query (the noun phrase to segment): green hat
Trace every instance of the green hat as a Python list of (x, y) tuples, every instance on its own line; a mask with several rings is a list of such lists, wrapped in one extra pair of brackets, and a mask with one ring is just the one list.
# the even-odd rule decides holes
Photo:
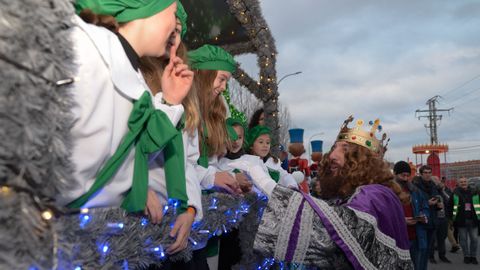
[(240, 119), (235, 117), (231, 117), (226, 120), (227, 125), (229, 125), (233, 127), (235, 125), (240, 125), (245, 131), (246, 129), (246, 123)]
[(238, 139), (238, 135), (237, 134), (233, 127), (235, 125), (240, 125), (243, 129), (245, 134), (246, 132), (246, 126), (244, 122), (243, 123), (241, 119), (233, 118), (235, 117), (231, 117), (226, 120), (226, 122), (227, 130), (229, 134), (230, 139), (233, 141), (237, 140)]
[(217, 46), (205, 45), (201, 47), (188, 53), (188, 56), (190, 63), (192, 69), (205, 70), (218, 70), (227, 71), (233, 73), (236, 69), (236, 63), (232, 55), (223, 49)]
[(181, 34), (181, 38), (183, 39), (187, 31), (187, 14), (183, 6), (180, 1), (177, 0), (177, 7), (176, 16), (180, 21), (182, 28)]
[(226, 124), (226, 128), (228, 135), (230, 139), (230, 140), (235, 141), (238, 139), (238, 136), (235, 130), (231, 124), (230, 126), (227, 122)]
[(257, 138), (262, 135), (267, 134), (271, 137), (270, 138), (272, 137), (270, 128), (266, 127), (268, 126), (261, 125), (257, 125), (248, 131), (248, 133), (246, 137), (246, 141), (247, 147), (249, 147), (253, 146), (254, 143)]
[(79, 13), (86, 8), (97, 14), (106, 15), (111, 15), (120, 23), (128, 22), (133, 20), (150, 17), (162, 11), (175, 2), (175, 0), (75, 0), (75, 6), (76, 12)]

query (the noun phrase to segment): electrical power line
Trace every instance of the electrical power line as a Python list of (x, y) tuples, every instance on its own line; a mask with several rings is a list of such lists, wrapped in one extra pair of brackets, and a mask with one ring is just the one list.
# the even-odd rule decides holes
[(480, 94), (478, 97), (472, 98), (469, 99), (463, 102), (456, 105), (454, 106), (456, 107), (463, 106), (469, 103), (476, 101), (480, 98)]
[(462, 87), (475, 80), (478, 78), (480, 78), (480, 74), (479, 74), (475, 76), (469, 80), (466, 81), (457, 87), (454, 88), (446, 91), (446, 92), (441, 95), (445, 97), (447, 96), (462, 88)]
[[(462, 116), (464, 117), (462, 118), (461, 117), (457, 117), (457, 119), (460, 119), (462, 121), (466, 121), (467, 124), (474, 124), (480, 126), (480, 124), (479, 120), (468, 114), (464, 113), (464, 112), (459, 110), (455, 110), (455, 112), (458, 116)], [(469, 119), (468, 120), (468, 121), (464, 119), (462, 119), (464, 118)]]
[(467, 99), (471, 98), (468, 96), (474, 93), (479, 90), (480, 90), (480, 88), (476, 88), (474, 89), (473, 89), (468, 92), (463, 94), (458, 97), (447, 101), (448, 102), (454, 106), (458, 106), (460, 104), (453, 104), (456, 102), (460, 100)]
[(480, 145), (471, 145), (473, 146), (459, 147), (451, 148), (450, 146), (449, 151), (455, 151), (468, 150), (473, 149), (480, 148)]
[[(456, 117), (454, 118), (470, 125), (473, 124), (480, 126), (480, 121), (469, 114), (463, 112), (461, 106), (460, 109), (458, 104), (457, 107), (455, 109), (455, 114), (453, 114), (453, 117)], [(474, 101), (478, 98), (475, 98), (463, 103), (466, 104)], [(448, 106), (454, 107), (452, 105), (446, 102), (441, 102), (443, 103)]]

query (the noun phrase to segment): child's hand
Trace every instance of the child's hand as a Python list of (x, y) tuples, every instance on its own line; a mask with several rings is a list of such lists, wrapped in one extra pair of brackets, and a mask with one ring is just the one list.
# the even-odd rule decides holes
[(181, 251), (187, 247), (189, 235), (190, 235), (191, 227), (194, 220), (194, 214), (187, 211), (178, 216), (176, 220), (173, 228), (170, 233), (170, 237), (176, 238), (176, 241), (166, 250), (168, 254), (173, 254)]
[(267, 197), (271, 196), (273, 190), (277, 184), (270, 176), (261, 166), (257, 165), (253, 165), (243, 160), (241, 161), (237, 160), (229, 163), (229, 167), (238, 169), (248, 173), (252, 180), (254, 185), (262, 191)]
[(243, 173), (236, 173), (235, 175), (235, 179), (236, 179), (243, 193), (247, 193), (251, 191), (253, 185)]
[(193, 82), (194, 73), (189, 69), (188, 65), (184, 64), (182, 59), (176, 56), (176, 51), (173, 45), (170, 51), (170, 59), (169, 63), (166, 67), (162, 75), (161, 83), (162, 87), (163, 97), (165, 101), (171, 104), (176, 105), (180, 104), (189, 92)]
[(228, 172), (224, 171), (225, 172), (218, 172), (215, 174), (214, 185), (219, 188), (226, 190), (228, 193), (233, 194), (239, 194), (243, 193), (236, 179), (231, 176)]
[(163, 205), (161, 204), (155, 191), (149, 188), (148, 190), (147, 197), (146, 207), (144, 211), (145, 215), (149, 216), (150, 219), (153, 224), (157, 224), (160, 223), (163, 217)]

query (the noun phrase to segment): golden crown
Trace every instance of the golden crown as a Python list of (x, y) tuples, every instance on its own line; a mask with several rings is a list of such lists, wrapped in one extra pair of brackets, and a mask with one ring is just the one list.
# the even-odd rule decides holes
[(383, 155), (386, 150), (388, 143), (390, 139), (387, 140), (387, 136), (384, 132), (380, 140), (376, 138), (375, 133), (382, 131), (382, 127), (379, 119), (377, 119), (368, 123), (371, 127), (369, 131), (363, 129), (364, 121), (360, 119), (356, 121), (356, 126), (352, 128), (348, 128), (348, 124), (354, 121), (353, 116), (349, 116), (344, 122), (340, 130), (340, 132), (337, 138), (338, 141), (344, 141), (356, 144), (367, 148), (370, 150)]

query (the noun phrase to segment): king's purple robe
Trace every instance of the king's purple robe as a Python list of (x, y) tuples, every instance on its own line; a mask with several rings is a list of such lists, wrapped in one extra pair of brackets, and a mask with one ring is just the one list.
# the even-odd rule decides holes
[(273, 257), (277, 260), (313, 266), (324, 269), (413, 269), (409, 251), (409, 243), (403, 211), (400, 201), (396, 194), (387, 187), (379, 184), (372, 184), (358, 187), (353, 195), (346, 201), (339, 203), (317, 199), (294, 190), (277, 185), (274, 190), (265, 209), (259, 229), (255, 239), (255, 249), (267, 257)]

